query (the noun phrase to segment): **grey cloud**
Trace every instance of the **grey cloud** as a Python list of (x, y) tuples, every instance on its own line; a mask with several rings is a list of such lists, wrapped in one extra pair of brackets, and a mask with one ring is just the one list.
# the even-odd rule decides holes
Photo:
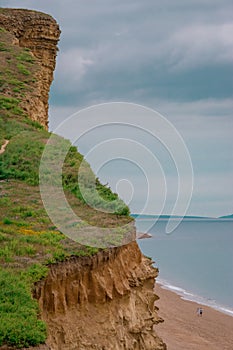
[[(134, 100), (138, 98), (138, 102), (142, 102), (149, 96), (163, 96), (170, 99), (198, 99), (202, 97), (224, 97), (232, 86), (229, 75), (232, 53), (232, 44), (231, 35), (232, 21), (229, 14), (231, 5), (231, 1), (193, 1), (185, 2), (180, 0), (168, 1), (126, 1), (101, 0), (87, 4), (86, 1), (47, 2), (25, 1), (21, 0), (20, 4), (16, 1), (9, 1), (6, 5), (33, 7), (49, 12), (56, 17), (60, 24), (62, 31), (55, 83), (52, 96), (63, 94), (61, 101), (71, 102), (71, 92), (75, 100), (77, 93), (86, 104), (96, 101), (110, 100), (125, 97), (126, 100)], [(213, 80), (214, 75), (220, 80), (220, 84), (215, 84)]]
[(232, 59), (233, 51), (232, 32), (233, 28), (232, 19), (233, 7), (232, 0), (191, 0), (187, 1), (181, 0), (128, 0), (124, 1), (106, 0), (91, 1), (81, 0), (54, 1), (40, 0), (32, 0), (8, 1), (2, 0), (2, 6), (37, 9), (49, 13), (56, 18), (62, 29), (60, 48), (54, 82), (50, 96), (51, 109), (50, 109), (52, 129), (66, 116), (80, 108), (102, 102), (121, 100), (139, 103), (157, 109), (169, 119), (182, 134), (190, 150), (194, 164), (195, 176), (198, 184), (189, 213), (223, 214), (232, 211), (232, 200), (230, 203), (228, 194), (232, 184), (233, 173), (232, 166), (232, 105), (230, 101), (233, 89), (232, 74)]

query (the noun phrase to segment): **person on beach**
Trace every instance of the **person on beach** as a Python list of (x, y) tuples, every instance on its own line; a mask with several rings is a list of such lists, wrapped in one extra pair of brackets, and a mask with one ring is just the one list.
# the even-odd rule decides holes
[(201, 308), (197, 308), (197, 315), (200, 317), (202, 317), (203, 311), (203, 309)]

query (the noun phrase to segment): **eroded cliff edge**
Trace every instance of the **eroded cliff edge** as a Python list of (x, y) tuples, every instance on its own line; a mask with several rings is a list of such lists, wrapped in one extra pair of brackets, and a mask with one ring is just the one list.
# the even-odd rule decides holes
[[(28, 48), (35, 58), (39, 67), (36, 73), (36, 80), (33, 88), (21, 100), (20, 106), (31, 119), (40, 123), (46, 128), (48, 127), (48, 106), (49, 90), (53, 79), (53, 75), (55, 67), (57, 51), (57, 45), (60, 35), (60, 30), (56, 21), (49, 15), (39, 12), (29, 10), (15, 9), (7, 9), (5, 8), (0, 10), (0, 27), (4, 28), (12, 34), (12, 43), (21, 47)], [(7, 90), (2, 92), (7, 95)]]
[(158, 273), (157, 269), (153, 268), (151, 260), (142, 256), (136, 241), (124, 246), (101, 251), (92, 257), (74, 258), (68, 261), (51, 266), (48, 277), (35, 286), (34, 296), (38, 299), (43, 319), (48, 324), (49, 330), (48, 344), (52, 349), (77, 350), (75, 349), (121, 350), (125, 349), (152, 350), (167, 349), (164, 344), (154, 331), (154, 325), (161, 321), (153, 302), (159, 298), (153, 293), (154, 280)]
[[(48, 324), (48, 336), (46, 344), (35, 349), (66, 350), (87, 349), (112, 350), (130, 349), (157, 350), (167, 349), (165, 345), (154, 331), (154, 325), (161, 321), (153, 302), (158, 298), (153, 292), (154, 280), (158, 273), (152, 266), (151, 261), (142, 255), (135, 241), (125, 246), (99, 251), (96, 255), (87, 257), (71, 257), (66, 261), (51, 265), (47, 278), (37, 283), (34, 290), (34, 297), (38, 299), (42, 319)], [(11, 35), (12, 44), (29, 48), (37, 61), (37, 66), (35, 87), (23, 97), (20, 103), (27, 115), (33, 120), (38, 122), (46, 128), (48, 124), (48, 94), (53, 75), (60, 31), (56, 22), (49, 16), (35, 11), (3, 9), (0, 13), (0, 26), (5, 28)], [(8, 94), (7, 88), (4, 94)]]

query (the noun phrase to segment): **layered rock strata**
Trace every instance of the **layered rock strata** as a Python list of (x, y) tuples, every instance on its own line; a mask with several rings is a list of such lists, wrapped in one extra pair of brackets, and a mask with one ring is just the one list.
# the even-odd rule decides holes
[(39, 282), (35, 289), (34, 296), (38, 299), (43, 319), (48, 325), (49, 334), (47, 343), (51, 350), (89, 350), (93, 349), (100, 350), (161, 350), (167, 348), (154, 331), (154, 326), (161, 320), (153, 303), (159, 298), (153, 293), (154, 280), (158, 273), (158, 269), (152, 268), (152, 261), (142, 255), (136, 241), (124, 246), (101, 251), (93, 257), (73, 258), (68, 261), (51, 266), (49, 274), (46, 280)]
[(56, 21), (50, 16), (46, 14), (34, 11), (17, 9), (1, 9), (0, 16), (0, 26), (10, 32), (13, 36), (13, 43), (22, 47), (30, 49), (36, 60), (39, 67), (36, 73), (35, 87), (31, 93), (27, 93), (21, 102), (21, 106), (29, 118), (40, 123), (46, 128), (48, 128), (48, 101), (50, 86), (52, 82), (56, 59), (57, 51), (57, 45), (60, 35), (60, 30)]

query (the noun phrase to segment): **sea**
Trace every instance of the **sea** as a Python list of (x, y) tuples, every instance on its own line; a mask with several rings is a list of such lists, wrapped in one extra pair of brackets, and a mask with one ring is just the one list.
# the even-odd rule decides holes
[(155, 225), (153, 217), (148, 219), (137, 217), (136, 222), (137, 232), (149, 232), (153, 237), (144, 239), (139, 239), (138, 243), (144, 255), (151, 257), (154, 262), (154, 266), (159, 267), (159, 276), (156, 280), (162, 287), (170, 290), (178, 294), (184, 299), (197, 302), (202, 305), (206, 305), (232, 316), (233, 316), (233, 220), (215, 219), (183, 219), (176, 229), (168, 235), (166, 232), (166, 226), (169, 219), (158, 219)]

